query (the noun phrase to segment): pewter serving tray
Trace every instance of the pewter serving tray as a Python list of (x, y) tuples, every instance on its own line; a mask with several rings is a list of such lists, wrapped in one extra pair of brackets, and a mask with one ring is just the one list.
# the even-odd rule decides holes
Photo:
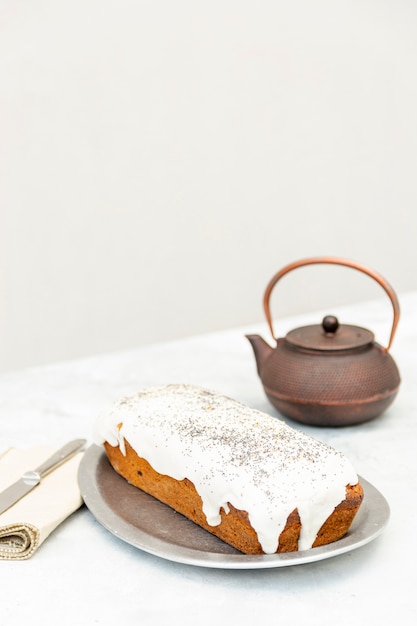
[(162, 503), (128, 483), (113, 470), (102, 447), (92, 445), (85, 453), (79, 468), (79, 485), (84, 502), (97, 521), (118, 538), (146, 552), (171, 561), (205, 567), (228, 569), (251, 569), (272, 568), (304, 564), (333, 557), (361, 547), (376, 538), (386, 526), (390, 513), (389, 505), (381, 493), (364, 479), (360, 478), (365, 494), (364, 500), (348, 534), (340, 540), (328, 545), (304, 551), (269, 555), (244, 555)]

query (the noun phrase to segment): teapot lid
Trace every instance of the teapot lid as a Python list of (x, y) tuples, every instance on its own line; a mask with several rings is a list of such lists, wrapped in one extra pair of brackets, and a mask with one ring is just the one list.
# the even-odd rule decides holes
[(371, 331), (357, 326), (342, 324), (340, 325), (338, 320), (335, 316), (329, 315), (323, 318), (321, 326), (320, 324), (297, 328), (291, 331), (287, 334), (285, 339), (291, 344), (299, 348), (324, 351), (330, 351), (355, 349), (373, 343), (374, 339), (374, 335)]

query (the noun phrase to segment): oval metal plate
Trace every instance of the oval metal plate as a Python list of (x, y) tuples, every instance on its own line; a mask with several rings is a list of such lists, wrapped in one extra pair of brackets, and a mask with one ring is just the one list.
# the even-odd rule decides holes
[(130, 484), (113, 470), (102, 447), (92, 445), (85, 453), (79, 468), (79, 485), (84, 502), (97, 521), (118, 538), (146, 552), (171, 561), (205, 567), (228, 569), (253, 569), (272, 568), (304, 564), (333, 557), (358, 548), (375, 539), (384, 529), (389, 519), (390, 511), (387, 501), (379, 491), (364, 479), (360, 478), (365, 494), (361, 507), (347, 535), (340, 540), (329, 545), (298, 552), (262, 555), (244, 555), (165, 505)]

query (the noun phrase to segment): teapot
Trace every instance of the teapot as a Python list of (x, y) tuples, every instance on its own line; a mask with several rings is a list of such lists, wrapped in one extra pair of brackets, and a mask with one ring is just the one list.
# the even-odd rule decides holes
[[(267, 397), (274, 407), (282, 414), (298, 422), (319, 426), (341, 426), (357, 424), (377, 417), (393, 402), (400, 384), (400, 376), (396, 365), (389, 352), (398, 323), (400, 312), (398, 299), (392, 287), (381, 275), (359, 263), (334, 257), (319, 257), (304, 259), (287, 265), (273, 276), (264, 293), (263, 306), (269, 328), (276, 345), (272, 347), (259, 335), (245, 335), (253, 347), (258, 373)], [(340, 323), (334, 315), (326, 315), (321, 323), (292, 330), (283, 338), (275, 338), (269, 302), (272, 290), (283, 276), (294, 269), (312, 264), (334, 264), (350, 267), (368, 275), (381, 285), (391, 300), (393, 311), (393, 321), (388, 346), (384, 347), (375, 342), (373, 333), (365, 328)]]

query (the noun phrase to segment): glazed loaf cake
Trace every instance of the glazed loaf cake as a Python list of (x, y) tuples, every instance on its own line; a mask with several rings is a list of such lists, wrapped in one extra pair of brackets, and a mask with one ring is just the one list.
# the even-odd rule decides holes
[(245, 554), (259, 554), (303, 550), (337, 541), (346, 534), (361, 504), (363, 491), (352, 465), (341, 453), (293, 428), (276, 418), (252, 409), (223, 395), (189, 385), (168, 385), (163, 387), (146, 389), (119, 401), (97, 421), (95, 439), (104, 446), (112, 467), (130, 483), (150, 494)]

